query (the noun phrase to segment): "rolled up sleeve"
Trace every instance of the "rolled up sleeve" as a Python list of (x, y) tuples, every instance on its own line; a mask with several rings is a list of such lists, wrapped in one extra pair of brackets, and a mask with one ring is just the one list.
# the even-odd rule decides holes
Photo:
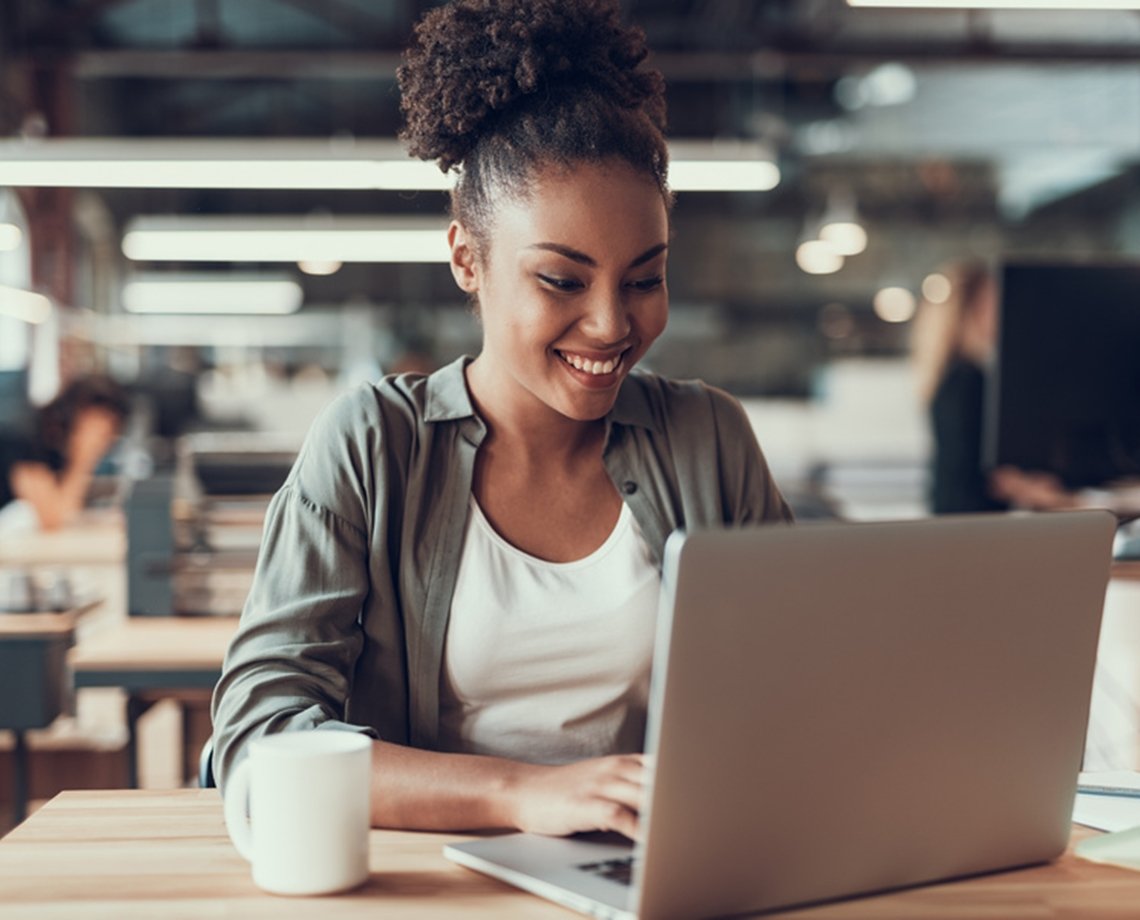
[(244, 754), (250, 741), (264, 734), (298, 729), (331, 728), (373, 733), (371, 728), (343, 721), (355, 664), (362, 647), (361, 611), (369, 592), (368, 536), (361, 497), (364, 486), (362, 472), (370, 466), (357, 453), (367, 448), (347, 437), (335, 418), (343, 413), (344, 406), (327, 414), (312, 430), (289, 478), (269, 506), (253, 584), (213, 696), (214, 772), (220, 786)]

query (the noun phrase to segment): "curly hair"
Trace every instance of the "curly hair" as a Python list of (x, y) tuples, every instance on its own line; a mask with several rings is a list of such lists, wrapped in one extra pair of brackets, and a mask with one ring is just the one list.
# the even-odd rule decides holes
[(653, 179), (669, 204), (667, 181), (668, 155), (663, 133), (665, 121), (664, 80), (659, 71), (638, 68), (648, 54), (643, 31), (621, 25), (616, 0), (457, 0), (428, 12), (418, 24), (397, 74), (405, 123), (400, 135), (414, 157), (436, 160), (444, 172), (457, 167), (458, 180), (452, 192), (452, 212), (478, 239), (486, 237), (497, 195), (525, 197), (537, 167), (619, 158)]

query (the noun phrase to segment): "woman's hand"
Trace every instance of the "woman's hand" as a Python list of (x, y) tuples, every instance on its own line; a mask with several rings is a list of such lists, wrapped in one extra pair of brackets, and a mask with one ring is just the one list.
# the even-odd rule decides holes
[(1077, 496), (1065, 489), (1059, 478), (1049, 473), (1029, 472), (1010, 466), (996, 468), (991, 474), (990, 483), (992, 493), (1017, 507), (1038, 510), (1057, 510), (1079, 507)]
[(637, 838), (640, 830), (639, 818), (647, 776), (647, 758), (640, 754), (606, 756), (562, 766), (526, 765), (515, 786), (515, 825), (522, 831), (557, 836), (586, 831), (617, 831), (631, 838)]

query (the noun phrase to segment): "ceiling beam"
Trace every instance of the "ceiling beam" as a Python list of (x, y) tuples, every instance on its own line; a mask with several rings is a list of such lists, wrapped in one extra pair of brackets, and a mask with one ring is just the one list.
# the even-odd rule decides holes
[[(1134, 43), (1109, 45), (1038, 43), (876, 41), (853, 43), (802, 39), (747, 52), (670, 52), (653, 55), (649, 62), (673, 82), (745, 82), (776, 77), (802, 69), (839, 75), (855, 64), (893, 60), (914, 63), (1065, 63), (1078, 64), (1135, 63), (1140, 57), (1140, 46)], [(265, 79), (348, 79), (393, 81), (402, 59), (398, 51), (365, 52), (324, 50), (256, 51), (205, 50), (145, 51), (84, 51), (68, 58), (75, 78), (91, 80), (129, 78), (147, 78), (156, 80)], [(36, 56), (29, 51), (23, 58), (29, 62)]]
[(88, 51), (77, 54), (71, 59), (73, 75), (81, 79), (146, 78), (158, 80), (217, 79), (332, 79), (393, 80), (402, 57), (398, 51), (367, 52), (326, 50), (253, 51), (239, 50), (179, 50), (166, 51), (148, 50)]
[[(124, 3), (126, 0), (88, 0), (84, 3), (76, 3), (61, 9), (58, 5), (33, 26), (31, 33), (33, 39), (32, 44), (42, 44), (52, 47), (67, 46), (70, 37), (74, 32), (86, 33), (94, 20), (107, 10)], [(42, 4), (28, 4), (29, 8)]]
[(364, 38), (371, 43), (392, 40), (396, 38), (385, 22), (368, 13), (362, 8), (341, 0), (275, 0), (278, 4), (294, 8), (304, 12), (320, 23), (332, 26), (357, 42)]

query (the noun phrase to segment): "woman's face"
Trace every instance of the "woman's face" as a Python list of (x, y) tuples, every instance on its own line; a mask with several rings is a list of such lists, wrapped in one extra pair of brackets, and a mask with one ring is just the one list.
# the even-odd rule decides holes
[(502, 411), (552, 411), (581, 422), (600, 418), (612, 407), (621, 383), (665, 327), (669, 307), (665, 277), (668, 221), (664, 198), (654, 182), (620, 161), (545, 170), (535, 178), (528, 198), (504, 200), (498, 207), (480, 259), (474, 257), (462, 225), (452, 224), (453, 271), (461, 287), (477, 296), (484, 332), (482, 353), (472, 367), (469, 379), (477, 399)]
[(121, 421), (116, 414), (105, 408), (98, 406), (88, 406), (77, 413), (68, 440), (67, 454), (69, 461), (93, 468), (114, 443), (121, 431)]
[(984, 363), (991, 358), (996, 344), (999, 309), (997, 285), (992, 277), (987, 276), (979, 281), (978, 287), (970, 303), (966, 304), (962, 323), (960, 348), (963, 353), (974, 360)]

